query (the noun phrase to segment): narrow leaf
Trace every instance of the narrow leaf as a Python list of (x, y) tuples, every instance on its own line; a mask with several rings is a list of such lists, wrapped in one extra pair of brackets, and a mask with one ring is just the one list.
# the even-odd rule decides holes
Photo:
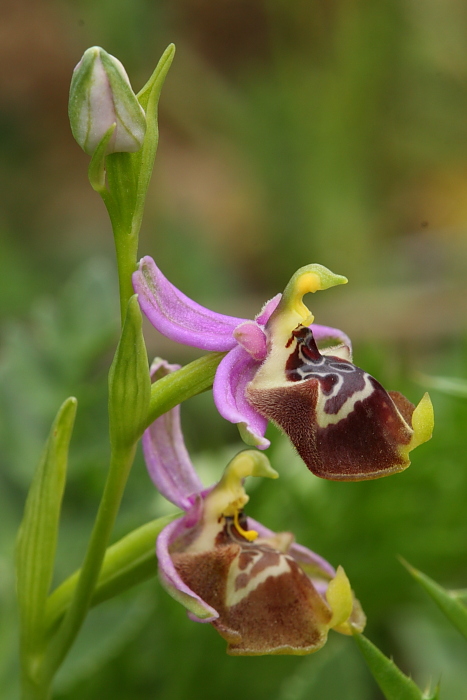
[(407, 562), (401, 559), (402, 563), (417, 582), (422, 586), (435, 602), (453, 625), (457, 628), (464, 637), (467, 638), (467, 608), (462, 601), (465, 595), (465, 591), (449, 591), (442, 587), (433, 580), (418, 570), (413, 567)]
[(172, 42), (166, 49), (160, 59), (153, 73), (147, 82), (137, 95), (137, 97), (146, 114), (147, 123), (151, 118), (155, 118), (156, 114), (157, 103), (165, 78), (172, 63), (175, 53), (175, 46)]
[(142, 427), (146, 419), (149, 404), (151, 388), (147, 354), (142, 332), (142, 318), (136, 295), (129, 300), (123, 331), (109, 375), (109, 413), (111, 441), (114, 445), (119, 444), (132, 445), (142, 432)]
[(437, 376), (428, 375), (417, 373), (416, 378), (418, 382), (429, 388), (432, 388), (448, 395), (464, 398), (467, 398), (467, 381), (461, 378)]
[(66, 477), (68, 450), (76, 412), (77, 401), (72, 396), (63, 403), (52, 426), (48, 440), (33, 479), (27, 499), (23, 518), (18, 534), (16, 559), (17, 563), (17, 590), (20, 613), (22, 655), (24, 663), (34, 666), (34, 658), (40, 654), (43, 641), (45, 606), (53, 574), (61, 506)]
[(450, 593), (454, 599), (455, 599), (467, 606), (467, 589), (457, 589), (455, 590), (450, 590)]
[[(157, 562), (155, 552), (155, 545), (157, 537), (163, 528), (175, 518), (180, 516), (178, 512), (150, 522), (128, 534), (116, 543), (107, 549), (105, 557), (91, 603), (92, 607), (121, 593), (155, 575), (157, 570)], [(48, 634), (54, 630), (69, 606), (81, 571), (77, 571), (52, 592), (47, 601), (45, 626)]]
[(440, 685), (438, 684), (432, 694), (424, 696), (425, 700), (440, 700)]
[(157, 113), (159, 100), (162, 88), (175, 54), (175, 46), (170, 44), (161, 57), (156, 68), (147, 83), (137, 95), (139, 102), (145, 111), (147, 124), (146, 133), (142, 148), (136, 153), (131, 155), (134, 171), (137, 175), (137, 181), (135, 207), (132, 230), (133, 235), (138, 235), (143, 215), (145, 199), (153, 169), (159, 137)]
[(412, 679), (403, 674), (393, 661), (388, 658), (374, 645), (364, 636), (354, 632), (354, 638), (373, 676), (384, 695), (387, 700), (423, 700), (424, 696)]

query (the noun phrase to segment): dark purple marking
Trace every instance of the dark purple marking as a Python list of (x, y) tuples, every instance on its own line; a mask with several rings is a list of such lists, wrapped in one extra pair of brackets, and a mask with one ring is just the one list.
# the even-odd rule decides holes
[(357, 392), (362, 391), (365, 387), (365, 379), (366, 373), (348, 361), (334, 356), (325, 356), (320, 354), (313, 336), (311, 329), (300, 325), (291, 335), (296, 341), (296, 346), (286, 362), (285, 374), (287, 379), (292, 382), (304, 381), (314, 378), (318, 380), (321, 391), (328, 398), (324, 406), (324, 412), (328, 414), (337, 414), (347, 400)]
[[(286, 432), (300, 455), (311, 471), (320, 477), (338, 480), (354, 480), (373, 479), (403, 470), (411, 463), (400, 448), (409, 444), (413, 433), (411, 423), (414, 406), (398, 392), (389, 393), (370, 375), (346, 360), (337, 357), (320, 355), (310, 330), (300, 326), (292, 334), (296, 344), (286, 363), (285, 373), (289, 382), (274, 387), (262, 388), (258, 385), (247, 387), (247, 400), (264, 416), (274, 422)], [(351, 410), (334, 423), (326, 424), (322, 419), (324, 395), (324, 412), (329, 415), (337, 415), (348, 399), (353, 399)]]

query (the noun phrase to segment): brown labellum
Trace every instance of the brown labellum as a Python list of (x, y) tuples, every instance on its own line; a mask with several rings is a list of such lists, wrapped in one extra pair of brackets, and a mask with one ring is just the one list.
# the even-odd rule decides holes
[(308, 328), (301, 327), (292, 334), (291, 352), (285, 366), (285, 380), (274, 386), (270, 380), (263, 389), (260, 382), (253, 381), (247, 388), (247, 399), (258, 411), (285, 431), (310, 470), (318, 476), (333, 480), (358, 480), (373, 479), (404, 470), (411, 463), (401, 452), (401, 447), (409, 445), (413, 432), (410, 422), (414, 407), (407, 399), (397, 392), (390, 394), (370, 375), (346, 360), (333, 356), (320, 354)]
[(219, 613), (219, 618), (211, 623), (229, 643), (228, 653), (234, 655), (293, 654), (306, 654), (317, 650), (325, 643), (332, 614), (330, 609), (304, 572), (292, 557), (276, 550), (266, 544), (258, 542), (250, 543), (243, 539), (228, 522), (221, 537), (212, 550), (196, 553), (184, 552), (172, 554), (173, 561), (180, 576), (186, 584)]

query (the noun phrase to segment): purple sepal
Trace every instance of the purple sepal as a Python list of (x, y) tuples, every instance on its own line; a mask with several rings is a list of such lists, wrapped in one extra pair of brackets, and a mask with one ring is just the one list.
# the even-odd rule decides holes
[(251, 438), (251, 442), (261, 449), (266, 449), (270, 443), (264, 436), (267, 425), (267, 420), (257, 412), (245, 398), (245, 387), (253, 378), (260, 364), (248, 354), (241, 346), (237, 346), (224, 357), (217, 370), (213, 386), (214, 401), (219, 412), (225, 419), (233, 423), (241, 424)]
[(165, 527), (158, 536), (156, 546), (156, 554), (158, 559), (159, 573), (159, 577), (163, 586), (172, 597), (186, 607), (192, 614), (192, 619), (197, 621), (210, 622), (218, 618), (219, 616), (216, 610), (203, 601), (200, 597), (185, 584), (179, 575), (173, 563), (169, 550), (170, 545), (179, 537), (183, 535), (187, 529), (186, 516), (174, 521)]
[(237, 326), (248, 320), (232, 317), (213, 312), (190, 299), (169, 282), (159, 269), (151, 257), (147, 256), (141, 259), (138, 269), (133, 275), (133, 286), (142, 310), (157, 330), (167, 337), (177, 342), (209, 351), (228, 351), (238, 344), (232, 334)]
[[(172, 409), (155, 420), (143, 434), (142, 445), (144, 455), (150, 477), (163, 496), (183, 510), (187, 510), (192, 502), (189, 497), (200, 492), (204, 488), (192, 464), (184, 443), (180, 422), (180, 405)], [(151, 367), (151, 376), (168, 374), (178, 369), (179, 365), (171, 365), (163, 360), (157, 359)]]
[[(177, 342), (206, 350), (228, 352), (219, 365), (214, 382), (213, 392), (216, 405), (221, 415), (227, 420), (238, 425), (241, 436), (246, 443), (264, 449), (271, 444), (264, 437), (268, 420), (264, 411), (259, 412), (257, 403), (253, 402), (249, 393), (246, 399), (247, 386), (254, 380), (259, 369), (267, 364), (272, 340), (268, 323), (283, 297), (280, 293), (268, 301), (254, 320), (243, 319), (215, 313), (191, 300), (167, 280), (151, 257), (147, 256), (140, 261), (138, 269), (133, 275), (133, 283), (141, 308), (152, 324), (165, 336)], [(350, 361), (351, 343), (346, 334), (336, 328), (312, 324), (314, 339), (323, 342), (332, 340), (330, 348), (323, 349), (323, 354), (331, 355), (336, 354)], [(196, 483), (192, 480), (179, 482), (177, 472), (172, 476), (170, 470), (156, 484), (165, 495), (182, 507), (186, 504), (185, 498), (195, 491), (189, 491)], [(156, 445), (160, 428), (156, 423), (151, 433), (145, 435), (144, 445), (151, 455), (147, 462), (152, 475), (160, 471), (157, 466), (158, 451), (163, 450), (175, 453), (174, 443), (163, 441), (160, 447)], [(279, 384), (285, 379), (276, 366)], [(180, 429), (169, 425), (169, 431)], [(177, 422), (178, 417), (168, 419)], [(180, 459), (186, 460), (186, 453)]]
[(289, 552), (297, 562), (301, 564), (305, 568), (311, 566), (323, 572), (323, 574), (333, 579), (336, 574), (335, 569), (323, 558), (306, 547), (294, 542), (291, 546)]

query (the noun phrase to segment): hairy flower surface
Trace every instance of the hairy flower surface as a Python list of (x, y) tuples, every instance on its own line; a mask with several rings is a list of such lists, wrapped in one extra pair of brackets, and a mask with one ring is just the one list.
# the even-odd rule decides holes
[(206, 309), (184, 295), (167, 280), (150, 257), (144, 257), (133, 277), (133, 283), (142, 309), (153, 325), (164, 335), (178, 342), (206, 350), (227, 352), (217, 369), (213, 389), (214, 399), (221, 416), (238, 425), (244, 441), (263, 450), (270, 444), (264, 436), (269, 419), (285, 431), (310, 470), (323, 478), (339, 480), (359, 480), (376, 478), (401, 471), (410, 465), (409, 452), (430, 438), (433, 426), (432, 406), (427, 393), (416, 408), (398, 392), (387, 392), (375, 379), (352, 363), (350, 340), (343, 331), (314, 323), (314, 318), (301, 299), (307, 293), (325, 289), (348, 281), (319, 265), (307, 265), (296, 272), (283, 293), (268, 301), (254, 320), (225, 316)]
[[(167, 526), (158, 537), (156, 550), (159, 562), (159, 576), (166, 590), (187, 608), (192, 619), (201, 622), (210, 622), (228, 642), (228, 652), (235, 655), (306, 654), (316, 651), (325, 644), (329, 628), (349, 635), (352, 628), (363, 631), (365, 617), (342, 568), (335, 571), (331, 565), (310, 550), (295, 543), (292, 533), (275, 533), (245, 516), (243, 511), (248, 499), (243, 487), (244, 477), (251, 476), (278, 477), (266, 457), (256, 450), (247, 450), (238, 454), (227, 467), (219, 483), (208, 489), (204, 489), (191, 463), (183, 441), (177, 407), (156, 420), (144, 434), (143, 449), (150, 476), (163, 495), (185, 511), (184, 515)], [(151, 369), (156, 378), (177, 368), (158, 359)]]

